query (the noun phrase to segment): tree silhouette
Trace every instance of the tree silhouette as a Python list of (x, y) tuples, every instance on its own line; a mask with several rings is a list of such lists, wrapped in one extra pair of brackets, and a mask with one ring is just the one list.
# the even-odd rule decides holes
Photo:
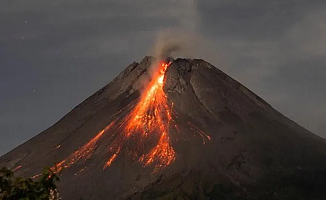
[(34, 180), (30, 178), (15, 177), (13, 171), (3, 167), (0, 171), (0, 200), (59, 200), (59, 194), (55, 182), (59, 181), (59, 178), (55, 172), (49, 168), (46, 168), (43, 172), (41, 178)]

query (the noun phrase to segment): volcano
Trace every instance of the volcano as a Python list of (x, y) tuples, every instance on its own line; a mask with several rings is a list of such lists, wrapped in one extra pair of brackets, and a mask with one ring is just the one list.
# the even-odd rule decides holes
[(270, 199), (326, 199), (326, 141), (310, 132), (284, 116), (248, 89), (206, 61), (199, 59), (169, 59), (161, 61), (148, 56), (139, 63), (133, 62), (112, 81), (76, 107), (54, 125), (0, 158), (0, 166), (5, 166), (15, 170), (18, 175), (37, 178), (44, 166), (50, 166), (62, 176), (58, 186), (62, 200), (85, 199), (89, 200), (134, 199)]

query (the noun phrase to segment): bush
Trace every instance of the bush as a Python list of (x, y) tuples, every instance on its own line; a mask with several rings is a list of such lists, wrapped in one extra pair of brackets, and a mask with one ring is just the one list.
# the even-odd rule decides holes
[(59, 200), (59, 194), (56, 187), (55, 182), (59, 181), (57, 174), (49, 168), (43, 171), (42, 175), (40, 179), (35, 180), (28, 178), (15, 177), (13, 172), (5, 167), (0, 170), (0, 200)]

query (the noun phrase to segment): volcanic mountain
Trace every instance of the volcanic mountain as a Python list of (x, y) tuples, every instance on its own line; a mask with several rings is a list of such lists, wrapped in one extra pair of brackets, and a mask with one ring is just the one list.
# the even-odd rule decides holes
[(18, 175), (36, 178), (45, 166), (50, 166), (60, 174), (59, 191), (62, 198), (71, 200), (78, 199), (92, 200), (117, 199), (257, 199), (326, 199), (326, 141), (306, 130), (281, 114), (244, 86), (202, 59), (168, 59), (160, 62), (151, 57), (146, 57), (139, 63), (133, 62), (111, 82), (84, 101), (51, 127), (0, 158), (0, 166), (12, 167)]

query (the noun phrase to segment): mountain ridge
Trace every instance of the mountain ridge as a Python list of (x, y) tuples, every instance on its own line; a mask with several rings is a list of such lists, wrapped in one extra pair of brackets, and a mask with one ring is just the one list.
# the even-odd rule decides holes
[[(134, 141), (124, 143), (121, 152), (110, 167), (103, 169), (103, 165), (108, 158), (108, 147), (113, 144), (109, 136), (103, 136), (94, 149), (93, 155), (84, 160), (78, 160), (62, 172), (62, 182), (59, 189), (63, 197), (69, 199), (78, 199), (78, 195), (92, 199), (149, 199), (158, 198), (176, 199), (180, 197), (184, 199), (205, 199), (209, 198), (242, 199), (260, 199), (265, 195), (264, 199), (301, 198), (296, 193), (304, 190), (306, 185), (326, 185), (320, 178), (326, 176), (326, 144), (325, 140), (311, 133), (284, 116), (262, 99), (240, 83), (202, 59), (183, 59), (179, 58), (172, 61), (165, 73), (163, 89), (169, 104), (173, 103), (172, 110), (173, 119), (179, 130), (170, 128), (170, 143), (176, 153), (175, 161), (154, 173), (151, 166), (144, 166), (129, 155), (134, 149)], [(133, 62), (112, 81), (85, 100), (52, 126), (30, 140), (0, 158), (0, 165), (11, 167), (23, 166), (16, 173), (27, 176), (32, 176), (38, 173), (42, 167), (61, 161), (80, 148), (113, 121), (123, 120), (135, 106), (148, 84), (152, 79), (154, 58), (147, 56), (139, 63)], [(326, 195), (318, 188), (300, 196), (309, 199), (318, 199)], [(152, 148), (156, 140), (155, 134), (148, 144), (148, 148)], [(119, 137), (120, 128), (109, 133), (115, 137)], [(302, 185), (296, 185), (292, 180), (302, 180)], [(315, 181), (308, 179), (315, 176)], [(106, 186), (98, 189), (98, 185)]]

